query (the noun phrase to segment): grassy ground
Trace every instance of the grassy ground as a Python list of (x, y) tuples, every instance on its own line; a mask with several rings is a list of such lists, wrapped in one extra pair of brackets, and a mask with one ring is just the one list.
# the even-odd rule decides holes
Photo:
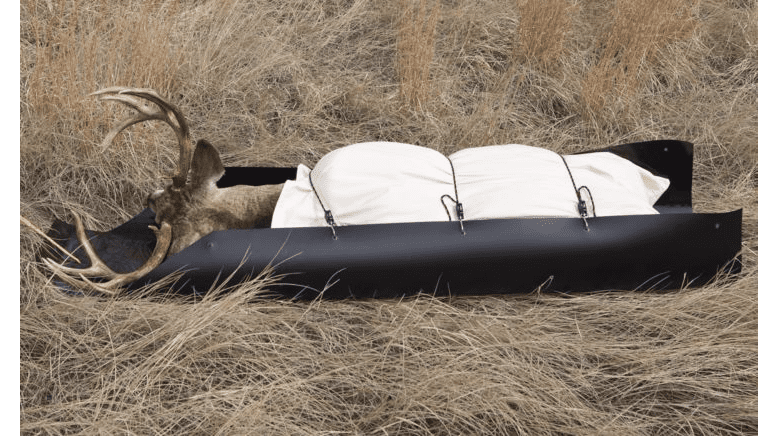
[(33, 257), (43, 239), (21, 228), (20, 424), (24, 434), (462, 434), (738, 434), (758, 431), (758, 223), (757, 2), (744, 0), (654, 1), (481, 0), (380, 2), (363, 0), (233, 1), (129, 1), (25, 0), (21, 1), (20, 213), (42, 228), (76, 210), (89, 228), (110, 229), (142, 210), (142, 200), (174, 166), (178, 151), (168, 126), (150, 123), (132, 128), (103, 153), (96, 146), (124, 109), (96, 102), (88, 93), (112, 85), (153, 87), (179, 105), (189, 117), (195, 138), (207, 138), (218, 147), (227, 165), (312, 165), (330, 149), (371, 139), (415, 143), (449, 153), (466, 147), (519, 142), (567, 153), (631, 141), (670, 138), (695, 142), (694, 210), (714, 212), (744, 208), (742, 276), (671, 293), (621, 291), (566, 296), (540, 293), (502, 297), (291, 303), (283, 301), (248, 302), (264, 286), (260, 278), (223, 299), (189, 303), (166, 297), (103, 299), (62, 295)]

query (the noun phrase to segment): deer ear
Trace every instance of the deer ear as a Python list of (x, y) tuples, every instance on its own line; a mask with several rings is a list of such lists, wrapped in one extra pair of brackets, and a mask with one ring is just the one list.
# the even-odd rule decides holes
[(205, 140), (198, 140), (192, 160), (190, 176), (191, 184), (192, 188), (197, 189), (201, 188), (209, 184), (214, 184), (221, 178), (225, 171), (219, 156), (218, 152), (215, 147)]

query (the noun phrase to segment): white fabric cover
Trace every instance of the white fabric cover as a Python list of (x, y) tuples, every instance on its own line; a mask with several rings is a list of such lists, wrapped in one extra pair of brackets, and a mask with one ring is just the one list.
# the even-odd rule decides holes
[[(323, 210), (309, 182), (309, 175), (324, 206), (331, 211), (337, 225), (435, 221), (448, 221), (447, 210), (455, 220), (454, 202), (446, 198), (444, 207), (439, 198), (445, 194), (455, 198), (451, 161), (455, 170), (459, 199), (464, 208), (465, 220), (522, 217), (578, 217), (577, 198), (570, 178), (561, 158), (554, 152), (540, 148), (514, 144), (465, 149), (452, 154), (449, 162), (444, 155), (431, 149), (408, 144), (381, 142), (371, 142), (347, 146), (328, 153), (319, 161), (313, 172), (304, 165), (298, 166), (296, 180), (286, 181), (275, 209), (272, 228), (293, 227), (327, 226)], [(565, 156), (578, 188), (584, 185), (589, 188), (593, 196), (597, 216), (653, 214), (659, 213), (651, 207), (669, 186), (669, 180), (656, 176), (627, 160), (607, 152)]]

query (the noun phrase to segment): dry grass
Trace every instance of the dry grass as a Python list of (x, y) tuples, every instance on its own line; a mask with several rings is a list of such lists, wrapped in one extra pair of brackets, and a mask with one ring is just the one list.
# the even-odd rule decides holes
[(331, 149), (359, 141), (386, 140), (421, 144), (448, 153), (464, 147), (501, 143), (525, 143), (567, 153), (629, 141), (672, 137), (696, 143), (694, 194), (696, 211), (725, 211), (743, 207), (743, 275), (697, 288), (664, 293), (620, 291), (568, 296), (539, 293), (501, 297), (295, 303), (251, 300), (266, 287), (263, 278), (196, 303), (165, 295), (163, 283), (141, 295), (106, 300), (65, 295), (53, 286), (33, 255), (44, 239), (25, 228), (20, 229), (20, 397), (20, 423), (23, 434), (592, 434), (753, 434), (758, 432), (758, 296), (757, 4), (724, 0), (664, 1), (634, 7), (638, 2), (519, 2), (512, 8), (497, 0), (404, 3), (334, 0), (274, 2), (189, 0), (182, 2), (26, 0), (21, 3), (20, 213), (43, 229), (74, 207), (90, 228), (109, 229), (142, 210), (141, 201), (173, 167), (177, 152), (174, 137), (161, 122), (135, 126), (103, 154), (95, 147), (124, 108), (97, 102), (86, 94), (108, 85), (154, 87), (178, 104), (190, 118), (194, 137), (212, 139), (230, 165), (311, 165)]
[(600, 120), (603, 111), (620, 112), (629, 108), (630, 101), (638, 89), (640, 83), (649, 73), (650, 65), (655, 63), (657, 53), (672, 43), (690, 37), (696, 27), (693, 11), (698, 5), (699, 0), (658, 0), (651, 3), (650, 7), (645, 7), (644, 2), (632, 0), (617, 1), (612, 11), (613, 23), (605, 28), (597, 48), (599, 59), (583, 80), (581, 98), (583, 105), (583, 115), (590, 120)]
[(518, 0), (517, 5), (520, 19), (518, 29), (518, 44), (517, 57), (521, 62), (533, 64), (540, 68), (547, 69), (553, 67), (559, 62), (564, 51), (564, 46), (571, 29), (573, 17), (578, 11), (579, 6), (566, 0), (550, 0), (546, 1), (530, 0)]
[(430, 71), (434, 56), (434, 49), (438, 16), (440, 11), (440, 0), (435, 0), (432, 5), (427, 5), (426, 0), (401, 0), (400, 5), (400, 18), (398, 22), (397, 37), (397, 71), (399, 82), (400, 95), (406, 105), (415, 109), (420, 110), (424, 108), (430, 96)]

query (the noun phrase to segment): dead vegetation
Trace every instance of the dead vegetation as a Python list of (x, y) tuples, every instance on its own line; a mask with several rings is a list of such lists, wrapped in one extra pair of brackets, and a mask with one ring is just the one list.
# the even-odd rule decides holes
[(672, 293), (617, 291), (568, 296), (541, 293), (503, 297), (293, 303), (282, 301), (251, 302), (265, 288), (264, 278), (194, 303), (165, 295), (163, 283), (141, 295), (107, 300), (66, 295), (53, 287), (33, 256), (44, 238), (21, 227), (20, 423), (23, 434), (452, 434), (757, 434), (758, 155), (757, 150), (757, 3), (719, 0), (637, 2), (633, 1), (418, 1), (390, 2), (327, 0), (278, 2), (25, 0), (21, 2), (20, 214), (45, 230), (55, 217), (68, 220), (73, 207), (89, 228), (109, 229), (141, 211), (142, 200), (174, 166), (178, 148), (161, 122), (134, 126), (102, 154), (97, 146), (120, 112), (97, 103), (87, 94), (109, 85), (153, 87), (179, 105), (189, 117), (194, 137), (207, 138), (219, 148), (227, 165), (312, 165), (330, 149), (371, 139), (416, 143), (449, 153), (460, 148), (501, 143), (523, 143), (568, 152), (639, 140), (674, 138), (696, 143), (695, 208), (699, 212), (744, 209), (742, 276)]
[(432, 5), (427, 5), (426, 0), (402, 0), (400, 4), (400, 15), (397, 28), (397, 72), (399, 83), (400, 95), (404, 104), (417, 110), (424, 109), (429, 98), (431, 85), (430, 71), (434, 56), (434, 49), (438, 17), (440, 10), (440, 0), (435, 0)]

